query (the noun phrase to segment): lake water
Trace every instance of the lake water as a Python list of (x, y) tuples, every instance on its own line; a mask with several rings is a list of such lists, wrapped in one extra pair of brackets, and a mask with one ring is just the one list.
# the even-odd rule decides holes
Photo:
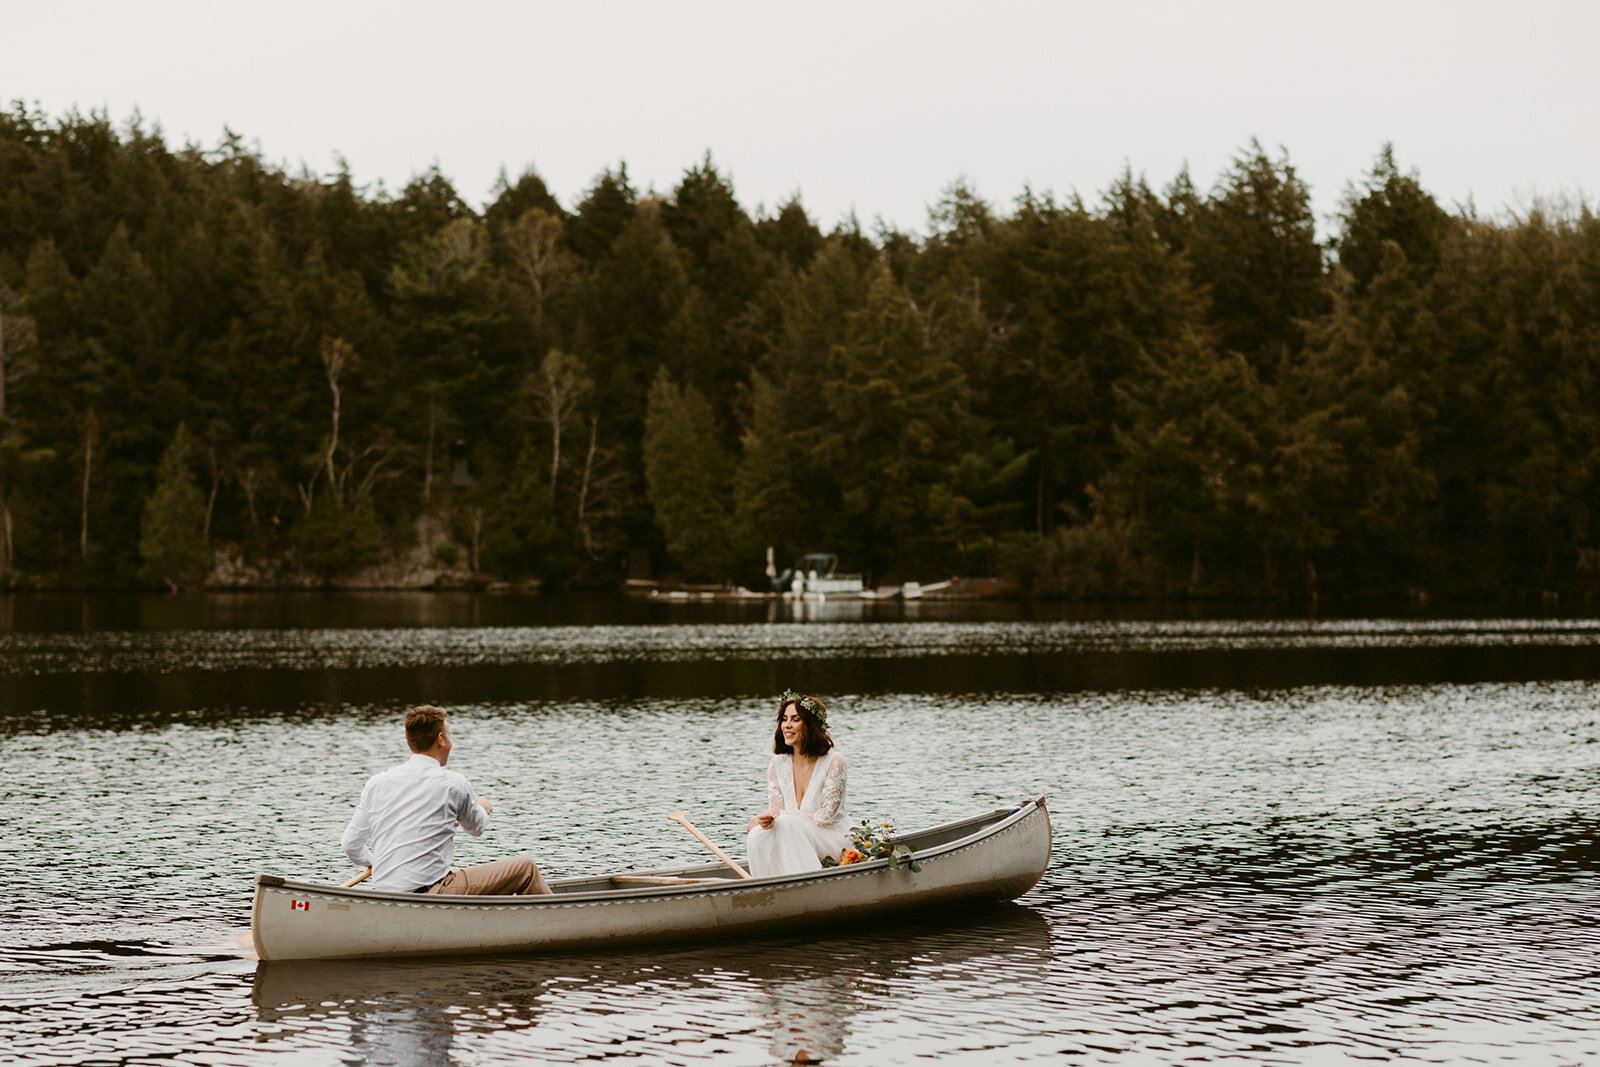
[[(1600, 1055), (1600, 620), (1580, 617), (1313, 618), (1244, 611), (1221, 618), (999, 605), (677, 605), (443, 594), (157, 598), (0, 597), (0, 878), (0, 1050), (18, 1064), (506, 1063), (627, 1058), (640, 1063), (906, 1062), (1577, 1063)], [(704, 849), (665, 816), (680, 809), (713, 838), (737, 848), (745, 819), (761, 806), (775, 692), (790, 684), (828, 697), (835, 738), (851, 759), (850, 812), (916, 828), (1047, 793), (1055, 830), (1053, 862), (1041, 884), (1018, 902), (948, 917), (620, 954), (348, 964), (260, 964), (238, 952), (258, 871), (337, 881), (350, 875), (337, 841), (365, 777), (405, 757), (399, 719), (410, 702), (446, 705), (457, 743), (451, 762), (497, 803), (495, 828), (457, 849), (463, 863), (526, 851), (551, 875), (702, 860)]]

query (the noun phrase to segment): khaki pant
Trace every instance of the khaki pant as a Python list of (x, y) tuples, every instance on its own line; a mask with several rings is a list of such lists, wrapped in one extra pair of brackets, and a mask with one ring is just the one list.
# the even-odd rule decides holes
[(517, 856), (453, 871), (426, 891), (431, 894), (476, 895), (547, 894), (551, 892), (534, 862), (526, 857)]

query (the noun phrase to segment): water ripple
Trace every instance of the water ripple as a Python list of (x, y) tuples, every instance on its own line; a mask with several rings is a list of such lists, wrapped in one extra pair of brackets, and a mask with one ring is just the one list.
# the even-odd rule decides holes
[(1225, 651), (1600, 646), (1600, 621), (1532, 619), (1374, 620), (1269, 620), (1040, 622), (891, 622), (495, 627), (450, 627), (114, 631), (83, 634), (0, 632), (0, 674), (221, 672), (246, 669), (302, 670), (600, 664), (628, 661), (677, 662), (787, 658), (915, 658), (950, 654), (1039, 656), (1066, 653), (1156, 653)]
[[(801, 1055), (841, 1063), (1296, 1063), (1310, 1061), (1569, 1063), (1600, 1056), (1600, 719), (1593, 682), (1464, 685), (992, 695), (833, 694), (834, 735), (852, 760), (851, 811), (922, 826), (1045, 791), (1055, 826), (1054, 862), (1039, 886), (1016, 905), (900, 924), (800, 929), (781, 939), (589, 956), (266, 965), (225, 955), (248, 921), (251, 879), (258, 870), (333, 880), (346, 874), (338, 836), (364, 778), (402, 756), (393, 707), (326, 708), (310, 719), (208, 717), (199, 722), (26, 728), (9, 737), (0, 816), (0, 1039), (12, 1063), (570, 1063), (623, 1057), (654, 1064), (791, 1062)], [(463, 863), (522, 849), (554, 875), (697, 859), (700, 847), (664, 816), (677, 809), (730, 847), (759, 803), (771, 722), (764, 702), (552, 701), (452, 705), (457, 765), (496, 803), (496, 828), (459, 848)]]

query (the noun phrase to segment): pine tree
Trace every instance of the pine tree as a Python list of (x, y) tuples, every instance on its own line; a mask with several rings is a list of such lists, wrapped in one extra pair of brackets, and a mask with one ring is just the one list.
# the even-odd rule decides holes
[(139, 552), (143, 562), (142, 575), (147, 581), (163, 583), (174, 590), (199, 580), (209, 561), (209, 549), (203, 538), (206, 502), (191, 469), (192, 439), (186, 427), (180, 424), (158, 467), (155, 487), (145, 501), (140, 528)]
[(736, 564), (732, 544), (731, 459), (720, 444), (708, 402), (693, 386), (678, 387), (665, 368), (659, 369), (652, 383), (645, 426), (644, 463), (650, 502), (669, 551), (693, 578), (729, 578)]

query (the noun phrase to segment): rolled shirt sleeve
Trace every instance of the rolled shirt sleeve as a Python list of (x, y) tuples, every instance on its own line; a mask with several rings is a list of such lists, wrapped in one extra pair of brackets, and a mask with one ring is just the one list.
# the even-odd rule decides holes
[(457, 819), (462, 829), (473, 836), (480, 836), (491, 826), (491, 816), (483, 807), (471, 785), (462, 779), (464, 798), (457, 810)]

